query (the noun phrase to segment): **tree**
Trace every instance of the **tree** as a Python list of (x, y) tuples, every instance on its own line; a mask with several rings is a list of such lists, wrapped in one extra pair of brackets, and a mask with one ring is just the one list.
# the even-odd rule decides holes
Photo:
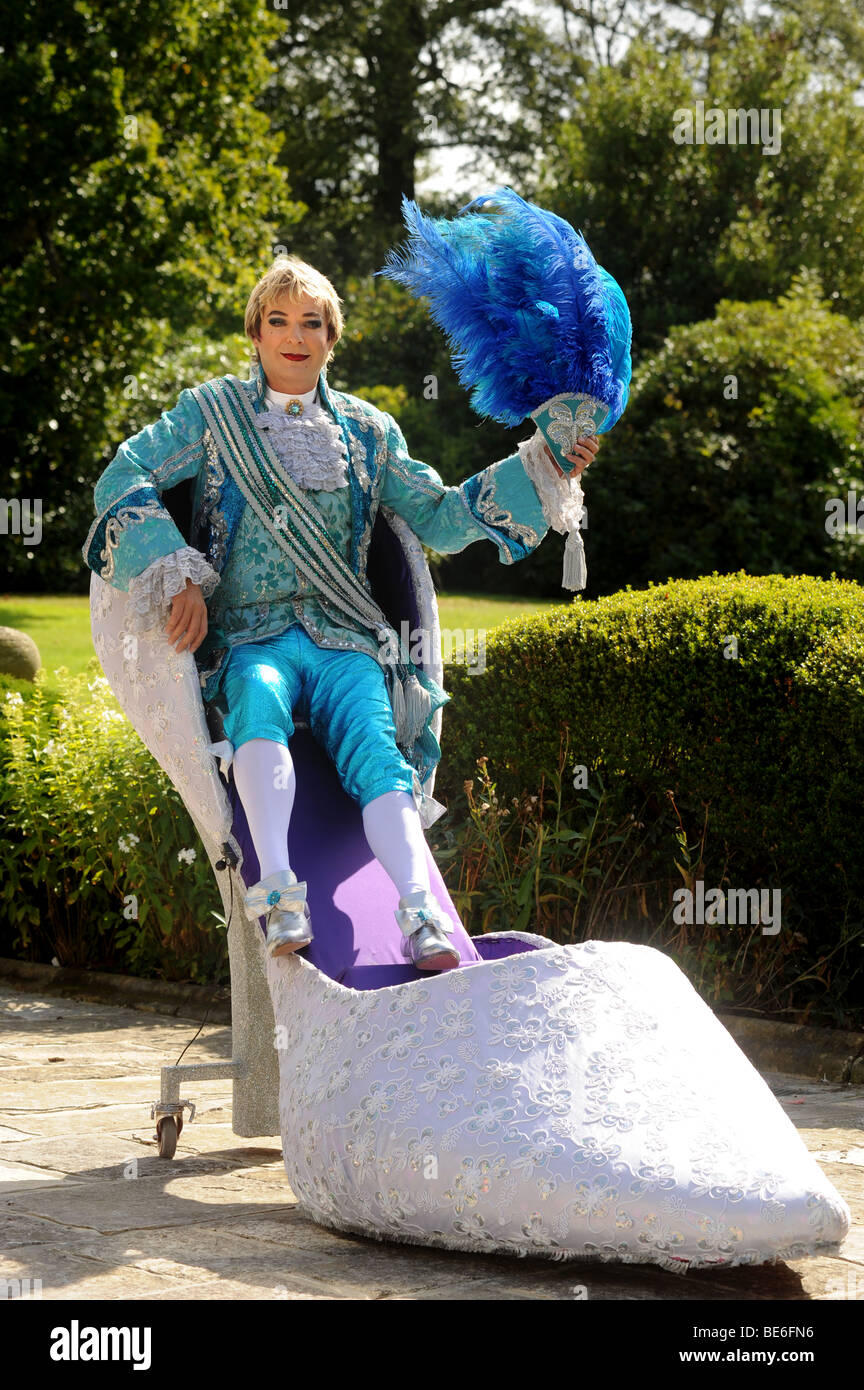
[(6, 490), (21, 499), (42, 499), (45, 534), (40, 547), (25, 547), (13, 537), (4, 538), (5, 559), (16, 584), (52, 585), (86, 577), (79, 554), (93, 515), (91, 490), (105, 449), (120, 442), (106, 434), (106, 420), (118, 425), (118, 407), (150, 360), (193, 332), (222, 336), (236, 327), (249, 289), (271, 258), (275, 229), (300, 211), (287, 200), (285, 173), (275, 162), (281, 138), (270, 133), (266, 116), (252, 105), (271, 71), (266, 54), (281, 21), (252, 0), (212, 0), (205, 12), (189, 0), (140, 0), (136, 6), (105, 6), (94, 0), (45, 7), (36, 0), (22, 0), (5, 12), (0, 100), (0, 171), (5, 201), (0, 223), (7, 254), (0, 306), (4, 342), (0, 388), (0, 443), (7, 461)]
[(864, 495), (864, 332), (823, 299), (817, 276), (805, 272), (777, 303), (722, 301), (710, 320), (673, 329), (660, 351), (643, 363), (635, 375), (633, 401), (584, 481), (589, 520), (586, 542), (590, 597), (654, 581), (731, 572), (831, 575), (864, 581), (864, 531), (835, 535), (827, 528), (829, 499)]
[(561, 40), (571, 53), (590, 54), (594, 67), (615, 66), (633, 43), (649, 44), (665, 55), (676, 53), (687, 57), (690, 70), (710, 89), (715, 57), (729, 47), (742, 28), (751, 28), (765, 38), (782, 29), (788, 20), (797, 21), (798, 41), (803, 55), (819, 74), (860, 85), (864, 71), (864, 14), (859, 0), (852, 5), (838, 5), (837, 0), (677, 0), (673, 5), (664, 0), (546, 0), (539, 0), (545, 12), (561, 16)]
[(295, 192), (309, 210), (292, 234), (291, 249), (311, 258), (330, 275), (364, 274), (379, 268), (388, 247), (402, 234), (401, 198), (414, 196), (417, 176), (430, 154), (455, 147), (464, 150), (463, 172), (506, 163), (511, 177), (525, 186), (533, 179), (538, 146), (556, 124), (576, 72), (588, 73), (588, 63), (549, 42), (542, 14), (502, 0), (356, 0), (351, 5), (329, 0), (293, 0), (276, 51), (278, 75), (269, 88), (265, 104), (276, 129), (287, 134), (282, 153)]
[[(378, 267), (388, 246), (402, 235), (401, 196), (412, 197), (435, 155), (460, 153), (451, 196), (423, 196), (428, 210), (449, 213), (491, 182), (509, 182), (530, 198), (537, 190), (538, 163), (556, 153), (562, 120), (579, 123), (590, 141), (598, 100), (617, 97), (617, 88), (591, 85), (592, 74), (620, 69), (632, 47), (648, 47), (664, 61), (676, 59), (690, 81), (710, 88), (722, 59), (747, 27), (758, 35), (757, 45), (797, 47), (817, 78), (860, 85), (864, 71), (864, 20), (859, 13), (838, 14), (833, 0), (778, 0), (757, 6), (744, 0), (690, 0), (678, 6), (657, 0), (355, 0), (287, 0), (281, 6), (286, 26), (275, 51), (278, 71), (265, 96), (274, 128), (287, 134), (282, 156), (296, 194), (309, 210), (292, 232), (292, 249), (316, 260), (331, 276), (368, 273)], [(624, 100), (622, 122), (634, 119), (630, 101)]]
[[(664, 56), (643, 44), (634, 44), (619, 67), (597, 69), (583, 86), (577, 116), (563, 124), (556, 152), (545, 164), (538, 198), (582, 229), (598, 260), (618, 279), (628, 296), (634, 321), (634, 354), (657, 348), (670, 326), (709, 318), (721, 298), (770, 299), (785, 291), (801, 266), (817, 270), (837, 308), (856, 317), (864, 312), (864, 278), (860, 256), (853, 254), (856, 231), (864, 222), (864, 111), (854, 104), (852, 87), (832, 83), (816, 89), (813, 69), (798, 49), (794, 20), (787, 31), (765, 36), (743, 29), (728, 47), (715, 53), (712, 88), (706, 100), (679, 55)], [(767, 111), (780, 137), (777, 153), (764, 153), (761, 143), (679, 143), (674, 132), (684, 133), (680, 112), (694, 109), (701, 98), (706, 109)]]

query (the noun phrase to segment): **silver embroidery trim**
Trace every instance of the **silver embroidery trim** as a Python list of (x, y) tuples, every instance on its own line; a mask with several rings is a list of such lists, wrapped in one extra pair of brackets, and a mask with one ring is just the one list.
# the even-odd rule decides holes
[(148, 520), (164, 517), (171, 520), (170, 515), (157, 497), (152, 501), (119, 509), (107, 522), (105, 534), (105, 548), (101, 551), (99, 557), (103, 564), (100, 575), (103, 580), (110, 583), (114, 576), (116, 569), (115, 552), (124, 533), (132, 525), (140, 524)]
[[(498, 465), (494, 464), (481, 472), (482, 482), (474, 504), (484, 518), (479, 523), (463, 490), (460, 489), (460, 495), (470, 516), (475, 523), (507, 533), (510, 538), (520, 541), (529, 549), (539, 544), (540, 537), (533, 527), (516, 521), (511, 513), (498, 502), (495, 496), (496, 486), (495, 470)], [(513, 563), (513, 557), (502, 551), (505, 556), (505, 563)], [(493, 536), (498, 544), (500, 538)]]
[(223, 511), (216, 506), (225, 477), (225, 471), (220, 461), (217, 447), (209, 427), (203, 435), (207, 463), (203, 496), (193, 524), (192, 541), (201, 540), (203, 528), (208, 524), (211, 532), (209, 551), (212, 565), (220, 572), (224, 566), (227, 552), (228, 522)]
[(152, 470), (150, 475), (155, 485), (163, 484), (173, 472), (187, 464), (188, 460), (186, 456), (200, 449), (203, 439), (203, 434), (199, 439), (185, 446), (179, 451), (165, 460), (156, 468)]

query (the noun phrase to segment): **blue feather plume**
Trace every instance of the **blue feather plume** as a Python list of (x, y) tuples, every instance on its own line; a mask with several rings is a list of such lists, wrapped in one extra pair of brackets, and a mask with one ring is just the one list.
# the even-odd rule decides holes
[(596, 262), (583, 236), (563, 219), (521, 198), (514, 190), (504, 187), (471, 201), (455, 219), (426, 217), (414, 202), (403, 196), (402, 209), (409, 236), (407, 248), (391, 250), (380, 272), (429, 302), (431, 317), (447, 336), (459, 382), (471, 388), (470, 403), (477, 413), (507, 425), (517, 425), (542, 403), (561, 393), (586, 392), (606, 404), (610, 412), (601, 429), (608, 430), (622, 414), (629, 393), (631, 324), (626, 301), (615, 280)]

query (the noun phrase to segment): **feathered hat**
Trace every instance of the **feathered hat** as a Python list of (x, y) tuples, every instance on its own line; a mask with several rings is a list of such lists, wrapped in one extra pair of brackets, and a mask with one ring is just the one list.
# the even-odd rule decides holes
[(470, 403), (477, 413), (511, 427), (529, 417), (535, 421), (564, 472), (574, 467), (566, 458), (579, 437), (608, 431), (622, 415), (630, 393), (632, 324), (626, 300), (616, 281), (595, 260), (583, 236), (563, 219), (521, 198), (507, 186), (472, 200), (454, 219), (428, 218), (405, 196), (401, 203), (409, 237), (408, 248), (391, 250), (380, 272), (428, 300), (432, 317), (450, 341), (453, 365), (462, 384), (471, 388)]

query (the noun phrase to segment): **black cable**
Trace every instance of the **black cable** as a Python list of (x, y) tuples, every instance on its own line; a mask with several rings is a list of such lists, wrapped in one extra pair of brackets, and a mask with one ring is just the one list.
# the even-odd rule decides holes
[[(226, 925), (224, 941), (217, 967), (217, 974), (223, 963), (225, 951), (228, 943), (228, 934), (233, 918), (235, 907), (234, 896), (235, 898), (234, 877), (229, 871), (229, 879), (231, 894), (231, 901), (228, 919)], [(216, 862), (215, 867), (217, 871), (233, 868), (238, 864), (238, 856), (227, 841), (222, 846), (222, 859)], [(195, 1035), (189, 1041), (181, 1052), (174, 1066), (178, 1066), (184, 1054), (198, 1037), (206, 1022), (213, 1005), (212, 1000), (208, 1007)]]

